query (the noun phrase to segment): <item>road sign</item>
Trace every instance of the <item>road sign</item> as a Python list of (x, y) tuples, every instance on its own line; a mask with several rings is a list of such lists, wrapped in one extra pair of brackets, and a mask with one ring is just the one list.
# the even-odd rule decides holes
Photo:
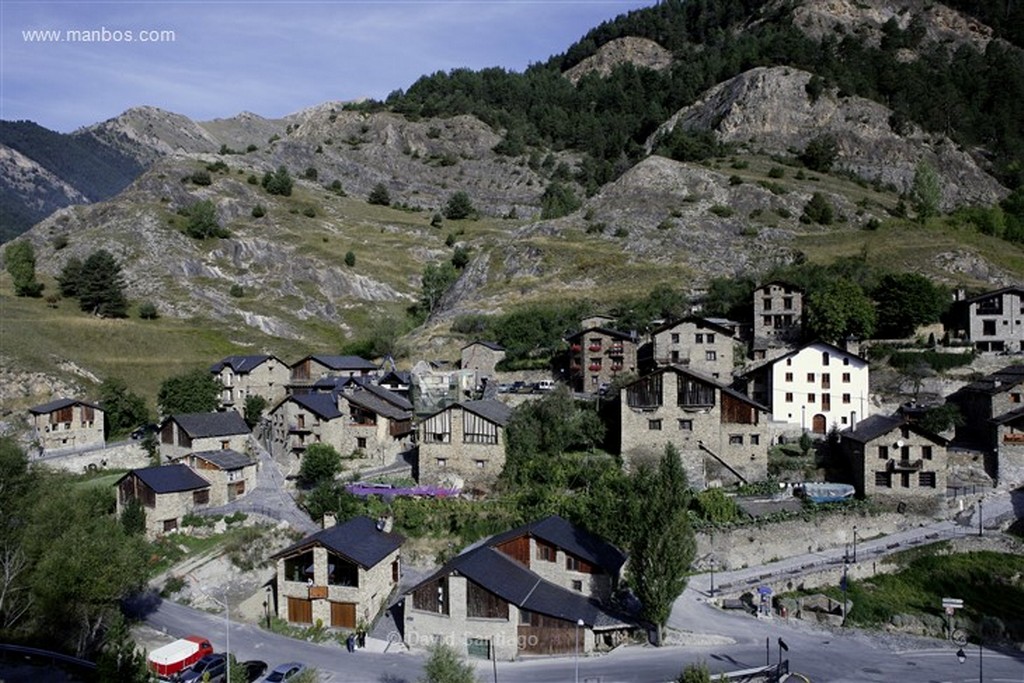
[(942, 606), (946, 608), (951, 608), (962, 609), (964, 605), (962, 599), (954, 598), (942, 598)]

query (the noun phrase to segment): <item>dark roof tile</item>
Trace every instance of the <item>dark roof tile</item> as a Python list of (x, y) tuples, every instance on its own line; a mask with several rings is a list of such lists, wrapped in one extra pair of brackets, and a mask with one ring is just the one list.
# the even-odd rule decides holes
[(242, 417), (234, 409), (222, 412), (179, 414), (170, 416), (164, 421), (173, 420), (192, 438), (198, 438), (249, 434), (250, 430)]
[(173, 464), (132, 470), (119, 479), (118, 483), (131, 476), (135, 476), (158, 494), (163, 494), (207, 488), (210, 486), (209, 482), (197, 474), (190, 468), (182, 464)]
[(401, 534), (379, 531), (375, 522), (366, 516), (359, 516), (329, 528), (316, 532), (274, 555), (270, 559), (276, 559), (293, 555), (306, 549), (318, 545), (345, 557), (366, 569), (373, 567), (401, 546), (405, 540)]

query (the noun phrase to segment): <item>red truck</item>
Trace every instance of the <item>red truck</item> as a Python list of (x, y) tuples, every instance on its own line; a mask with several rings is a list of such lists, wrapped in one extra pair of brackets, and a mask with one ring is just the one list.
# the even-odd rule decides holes
[(205, 655), (215, 652), (208, 639), (195, 635), (190, 635), (156, 649), (148, 655), (148, 666), (160, 679), (173, 680), (185, 670)]

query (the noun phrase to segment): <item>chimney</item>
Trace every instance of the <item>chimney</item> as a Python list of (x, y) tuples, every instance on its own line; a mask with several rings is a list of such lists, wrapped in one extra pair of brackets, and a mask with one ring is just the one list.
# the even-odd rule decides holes
[(327, 529), (336, 526), (336, 515), (329, 513), (325, 513), (322, 520), (322, 525), (323, 529)]
[(386, 533), (391, 533), (393, 526), (393, 518), (389, 515), (382, 515), (377, 519), (376, 528), (379, 532)]

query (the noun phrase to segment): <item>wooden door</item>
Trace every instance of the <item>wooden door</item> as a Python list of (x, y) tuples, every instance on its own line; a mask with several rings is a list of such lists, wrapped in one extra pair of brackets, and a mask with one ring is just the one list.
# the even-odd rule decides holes
[(292, 597), (288, 597), (288, 621), (292, 623), (313, 624), (312, 613), (312, 604), (311, 600)]
[(812, 431), (817, 434), (826, 434), (826, 420), (825, 416), (821, 414), (818, 414), (813, 417), (812, 422)]
[(356, 625), (356, 603), (332, 602), (330, 603), (331, 613), (331, 627), (338, 628), (345, 628), (354, 629)]

